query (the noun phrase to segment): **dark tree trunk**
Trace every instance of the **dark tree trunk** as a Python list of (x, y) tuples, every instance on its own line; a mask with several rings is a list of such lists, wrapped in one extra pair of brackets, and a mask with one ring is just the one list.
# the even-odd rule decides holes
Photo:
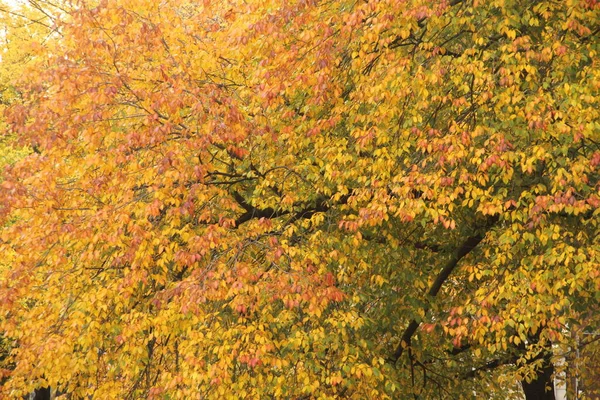
[(36, 389), (33, 396), (33, 400), (51, 400), (51, 389), (52, 388), (48, 387), (46, 388)]
[(540, 370), (537, 371), (537, 377), (529, 383), (522, 381), (522, 386), (525, 394), (526, 400), (555, 400), (553, 379), (554, 367), (551, 361), (550, 354), (546, 352), (546, 354), (535, 359), (543, 358), (543, 364)]

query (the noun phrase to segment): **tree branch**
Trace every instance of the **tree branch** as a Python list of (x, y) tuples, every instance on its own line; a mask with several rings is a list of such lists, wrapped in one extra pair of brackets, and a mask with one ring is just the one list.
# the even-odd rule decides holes
[[(323, 197), (317, 199), (314, 205), (310, 205), (297, 212), (293, 212), (290, 210), (276, 210), (270, 207), (263, 209), (257, 208), (251, 205), (237, 192), (233, 192), (232, 194), (235, 200), (246, 212), (241, 215), (236, 219), (235, 224), (236, 227), (255, 218), (268, 218), (270, 219), (292, 214), (288, 221), (284, 225), (288, 225), (301, 219), (308, 219), (318, 212), (327, 212), (331, 207), (331, 205), (327, 203), (327, 199)], [(335, 204), (336, 205), (346, 204), (350, 196), (349, 194), (341, 197)]]
[(252, 219), (257, 218), (276, 218), (290, 213), (290, 211), (278, 211), (270, 207), (269, 208), (261, 209), (255, 207), (251, 205), (237, 192), (233, 192), (233, 196), (235, 200), (246, 212), (237, 218), (235, 222), (236, 227)]
[[(434, 297), (438, 294), (443, 284), (448, 278), (461, 260), (473, 250), (483, 239), (487, 231), (497, 219), (496, 217), (492, 223), (492, 224), (487, 223), (486, 231), (477, 234), (466, 239), (464, 243), (460, 246), (456, 252), (439, 273), (427, 293), (429, 296)], [(391, 359), (392, 363), (396, 363), (403, 353), (405, 349), (411, 345), (411, 340), (420, 324), (414, 319), (412, 319), (402, 335), (400, 342), (395, 351)], [(425, 308), (425, 312), (429, 311), (429, 307)]]

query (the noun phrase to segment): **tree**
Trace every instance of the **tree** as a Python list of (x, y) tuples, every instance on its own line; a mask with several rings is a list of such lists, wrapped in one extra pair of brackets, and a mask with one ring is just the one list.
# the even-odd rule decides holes
[[(52, 28), (53, 20), (53, 15), (56, 10), (56, 4), (53, 10), (46, 10), (33, 1), (30, 7), (21, 7), (13, 2), (0, 2), (0, 18), (3, 29), (2, 35), (0, 73), (0, 115), (4, 116), (5, 108), (13, 104), (18, 104), (22, 101), (21, 94), (12, 81), (16, 75), (20, 74), (26, 67), (32, 56), (31, 46), (40, 41), (47, 42), (51, 40), (55, 32)], [(0, 116), (0, 168), (13, 164), (31, 152), (29, 147), (19, 145), (16, 136), (9, 133), (5, 119)], [(4, 383), (14, 365), (8, 356), (15, 344), (13, 340), (2, 335), (0, 339), (0, 383)], [(32, 394), (33, 399), (38, 400), (50, 399), (50, 388), (36, 388)], [(3, 274), (9, 273), (11, 266), (3, 260), (0, 265)], [(9, 253), (4, 253), (5, 258), (10, 258)]]
[(552, 398), (553, 359), (574, 346), (571, 330), (597, 326), (600, 292), (598, 212), (600, 150), (598, 40), (599, 7), (591, 1), (327, 1), (257, 2), (253, 1), (165, 2), (81, 2), (56, 23), (60, 39), (39, 47), (19, 86), (24, 98), (5, 113), (13, 132), (38, 151), (5, 170), (1, 203), (5, 222), (0, 244), (10, 266), (0, 280), (3, 335), (14, 342), (4, 393), (15, 396), (50, 385), (75, 398), (326, 398), (343, 397), (366, 398), (505, 398), (516, 395), (520, 380), (528, 398)]
[[(29, 45), (42, 35), (46, 36), (48, 32), (45, 26), (32, 21), (39, 19), (39, 15), (32, 14), (28, 16), (19, 12), (23, 10), (16, 10), (0, 1), (0, 22), (3, 28), (3, 32), (0, 36), (1, 40), (0, 67), (0, 112), (2, 116), (7, 106), (19, 101), (20, 94), (15, 86), (11, 82), (15, 75), (20, 73), (29, 60)], [(2, 134), (0, 138), (0, 167), (13, 163), (25, 155), (27, 150), (15, 145), (15, 136), (9, 134), (5, 119), (0, 117), (0, 130)], [(40, 26), (45, 28), (40, 30)]]

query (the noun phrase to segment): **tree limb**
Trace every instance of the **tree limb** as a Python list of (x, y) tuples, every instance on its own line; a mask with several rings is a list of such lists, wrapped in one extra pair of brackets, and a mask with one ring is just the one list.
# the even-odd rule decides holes
[[(233, 192), (232, 194), (235, 200), (246, 212), (241, 215), (236, 219), (235, 224), (236, 227), (255, 218), (267, 218), (272, 219), (291, 214), (293, 214), (285, 224), (288, 225), (301, 219), (307, 219), (318, 212), (327, 212), (331, 207), (326, 198), (322, 197), (317, 199), (314, 205), (310, 205), (297, 212), (294, 212), (290, 210), (277, 210), (270, 207), (262, 209), (255, 207), (250, 204), (237, 192)], [(346, 204), (351, 195), (345, 195), (335, 202), (335, 205), (339, 205)]]
[[(485, 232), (482, 232), (467, 238), (464, 243), (460, 246), (456, 252), (439, 273), (427, 293), (429, 296), (434, 297), (438, 294), (443, 284), (448, 278), (461, 260), (467, 255), (482, 241), (485, 236)], [(409, 347), (411, 344), (411, 340), (420, 324), (414, 319), (412, 319), (402, 335), (400, 342), (395, 351), (391, 359), (393, 363), (396, 363), (403, 353), (405, 348)], [(429, 311), (429, 308), (425, 308), (425, 312)], [(489, 229), (490, 225), (488, 224), (487, 228)]]

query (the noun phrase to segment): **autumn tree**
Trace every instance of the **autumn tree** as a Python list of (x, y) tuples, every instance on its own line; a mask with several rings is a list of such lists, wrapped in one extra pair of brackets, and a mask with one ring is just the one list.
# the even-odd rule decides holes
[[(11, 133), (3, 116), (6, 109), (12, 105), (21, 103), (22, 99), (19, 89), (14, 83), (15, 76), (21, 74), (34, 55), (35, 45), (41, 41), (46, 42), (53, 40), (56, 35), (54, 20), (58, 16), (56, 4), (49, 9), (44, 9), (39, 3), (31, 2), (29, 7), (24, 7), (16, 1), (0, 2), (0, 24), (2, 28), (0, 50), (1, 61), (0, 66), (0, 168), (10, 165), (21, 159), (32, 151), (30, 147), (18, 143), (18, 138)], [(0, 331), (0, 383), (4, 383), (14, 365), (9, 355), (16, 343), (10, 337), (6, 337)], [(45, 400), (43, 393), (49, 394), (51, 388), (35, 388), (31, 393), (35, 400)], [(5, 262), (8, 253), (4, 253), (3, 259), (0, 263), (2, 274), (8, 273), (11, 267), (10, 263)], [(0, 173), (0, 183), (3, 178)], [(10, 224), (10, 220), (4, 222)]]
[(1, 330), (12, 345), (3, 393), (14, 397), (50, 385), (75, 398), (495, 398), (518, 397), (521, 385), (528, 399), (552, 399), (553, 360), (574, 348), (572, 330), (598, 327), (600, 290), (599, 206), (600, 130), (599, 6), (593, 1), (446, 0), (372, 1), (172, 1), (164, 2), (103, 0), (77, 3), (54, 24), (59, 39), (40, 45), (16, 84), (23, 98), (5, 112), (12, 132), (37, 151), (4, 171), (1, 214), (4, 219), (0, 246), (9, 266), (0, 276)]
[[(10, 105), (21, 101), (20, 94), (13, 81), (16, 75), (20, 74), (30, 58), (30, 46), (49, 33), (46, 25), (41, 21), (36, 21), (40, 16), (33, 14), (33, 10), (29, 10), (22, 14), (20, 9), (0, 1), (0, 25), (2, 29), (0, 36), (0, 113), (3, 115), (6, 108)], [(0, 115), (0, 166), (13, 163), (25, 154), (27, 150), (15, 145), (15, 136), (11, 135), (4, 118)]]

